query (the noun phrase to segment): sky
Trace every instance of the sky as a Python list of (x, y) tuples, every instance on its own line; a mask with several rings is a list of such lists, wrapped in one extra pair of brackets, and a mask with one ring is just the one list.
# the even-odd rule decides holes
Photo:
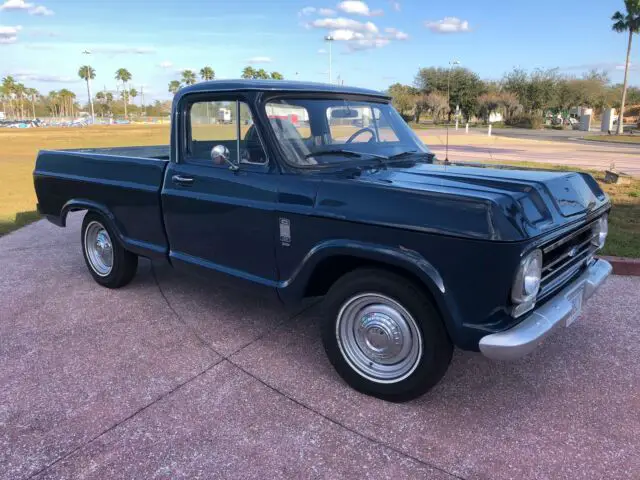
[[(559, 67), (562, 72), (578, 76), (592, 68), (607, 69), (613, 82), (622, 82), (628, 36), (611, 31), (610, 15), (624, 7), (622, 0), (539, 0), (531, 3), (518, 0), (459, 0), (455, 2), (424, 0), (269, 0), (154, 0), (0, 0), (0, 76), (12, 75), (27, 86), (36, 88), (43, 93), (63, 88), (71, 89), (81, 101), (87, 92), (77, 73), (79, 66), (89, 63), (96, 71), (93, 89), (116, 90), (115, 71), (124, 66), (134, 75), (131, 86), (144, 91), (146, 101), (171, 98), (166, 85), (185, 69), (199, 70), (207, 64), (215, 70), (217, 78), (238, 78), (246, 65), (282, 73), (288, 79), (328, 82), (329, 78), (329, 46), (323, 37), (333, 35), (331, 62), (333, 80), (350, 85), (381, 90), (396, 82), (411, 84), (419, 67), (446, 66), (455, 59), (485, 79), (497, 79), (515, 67), (527, 69)], [(640, 85), (640, 36), (635, 36), (630, 84)]]

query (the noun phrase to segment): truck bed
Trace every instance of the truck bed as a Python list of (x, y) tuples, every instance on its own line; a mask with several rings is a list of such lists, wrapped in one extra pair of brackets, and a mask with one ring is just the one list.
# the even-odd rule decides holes
[(51, 151), (43, 150), (38, 154), (34, 172), (34, 185), (39, 200), (38, 211), (55, 224), (64, 225), (69, 211), (91, 208), (104, 212), (119, 234), (120, 239), (127, 248), (137, 254), (148, 256), (164, 256), (168, 249), (162, 216), (160, 198), (164, 175), (169, 156), (169, 146), (154, 146), (150, 147), (125, 147)]

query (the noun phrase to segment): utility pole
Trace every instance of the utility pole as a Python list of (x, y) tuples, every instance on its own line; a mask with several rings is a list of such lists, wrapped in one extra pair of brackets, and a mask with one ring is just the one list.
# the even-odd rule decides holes
[(144, 91), (144, 87), (142, 84), (140, 88), (141, 90), (141, 105), (142, 115), (145, 116), (145, 111)]

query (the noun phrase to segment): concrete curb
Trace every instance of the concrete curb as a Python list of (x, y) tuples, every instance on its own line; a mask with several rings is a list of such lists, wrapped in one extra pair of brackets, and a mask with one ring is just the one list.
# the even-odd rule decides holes
[(613, 274), (618, 275), (636, 276), (640, 276), (640, 259), (610, 256), (601, 256), (601, 258), (610, 262), (613, 267)]

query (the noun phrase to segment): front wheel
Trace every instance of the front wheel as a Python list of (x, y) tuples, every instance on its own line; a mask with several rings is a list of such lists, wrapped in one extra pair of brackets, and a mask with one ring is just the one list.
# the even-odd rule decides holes
[(328, 314), (323, 323), (322, 332), (324, 346), (331, 363), (346, 382), (358, 391), (380, 398), (393, 401), (406, 401), (418, 397), (434, 386), (446, 372), (452, 356), (453, 346), (446, 332), (441, 318), (428, 296), (412, 282), (403, 277), (383, 270), (373, 269), (361, 269), (347, 274), (336, 282), (328, 294)]
[(137, 272), (138, 259), (137, 255), (125, 250), (102, 216), (94, 212), (90, 212), (85, 215), (82, 226), (81, 237), (84, 259), (94, 280), (101, 285), (110, 288), (119, 288), (129, 283)]

